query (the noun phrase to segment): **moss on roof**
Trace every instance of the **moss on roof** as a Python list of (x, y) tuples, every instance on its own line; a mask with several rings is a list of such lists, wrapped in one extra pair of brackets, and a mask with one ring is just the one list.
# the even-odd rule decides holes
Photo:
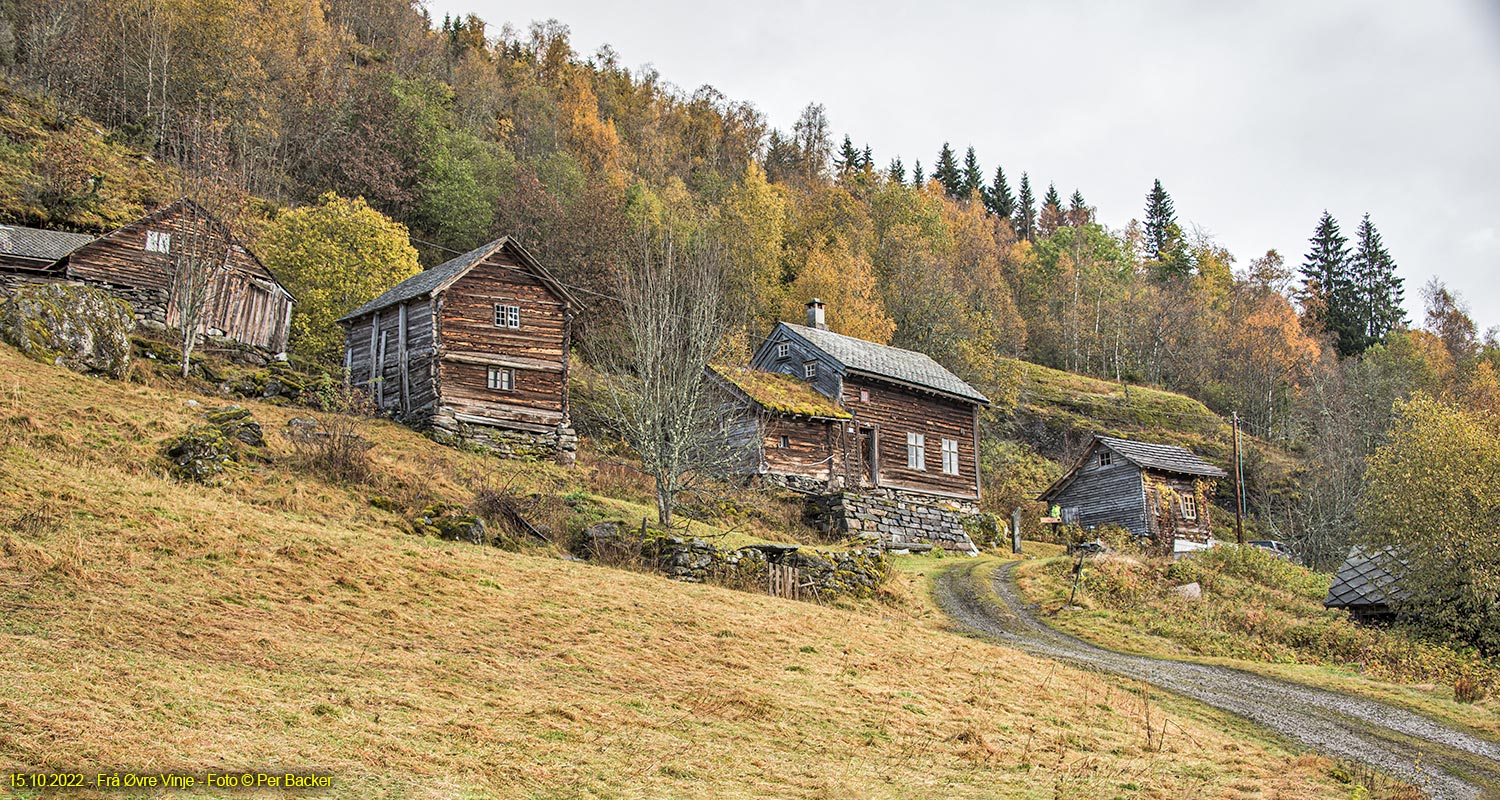
[(741, 367), (712, 366), (711, 370), (739, 390), (752, 401), (769, 411), (823, 418), (850, 419), (852, 415), (802, 381), (789, 375), (753, 370)]

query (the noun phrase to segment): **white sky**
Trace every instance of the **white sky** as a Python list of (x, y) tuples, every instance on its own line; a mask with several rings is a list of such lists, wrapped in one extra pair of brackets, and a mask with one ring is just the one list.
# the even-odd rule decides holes
[(1241, 266), (1272, 247), (1298, 267), (1321, 211), (1328, 208), (1351, 240), (1362, 213), (1369, 212), (1405, 278), (1412, 321), (1421, 324), (1420, 287), (1436, 274), (1465, 297), (1481, 330), (1500, 324), (1500, 2), (1489, 0), (1406, 2), (1338, 0), (1233, 4), (1158, 0), (1008, 3), (779, 1), (724, 4), (662, 0), (428, 0), (434, 18), (475, 12), (497, 31), (505, 21), (524, 31), (532, 20), (557, 19), (571, 28), (574, 48), (586, 56), (608, 42), (628, 67), (650, 64), (685, 91), (707, 83), (764, 111), (773, 126), (787, 130), (809, 100), (825, 104), (838, 142), (846, 132), (873, 149), (878, 165), (899, 154), (909, 169), (918, 158), (929, 173), (942, 142), (975, 147), (987, 177), (1002, 163), (1014, 188), (1027, 171), (1038, 195), (1053, 181), (1065, 198), (1077, 187), (1112, 228), (1139, 216), (1154, 177), (1163, 181), (1185, 226), (1200, 225), (1231, 249)]

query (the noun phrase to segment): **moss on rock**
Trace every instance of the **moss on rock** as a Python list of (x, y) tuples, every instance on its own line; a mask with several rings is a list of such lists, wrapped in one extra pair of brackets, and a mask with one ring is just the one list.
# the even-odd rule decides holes
[(99, 289), (86, 286), (62, 284), (39, 284), (19, 287), (13, 295), (0, 304), (0, 337), (34, 360), (66, 367), (87, 374), (99, 374), (118, 379), (125, 376), (129, 367), (131, 352), (130, 334), (134, 326), (133, 312), (128, 304)]

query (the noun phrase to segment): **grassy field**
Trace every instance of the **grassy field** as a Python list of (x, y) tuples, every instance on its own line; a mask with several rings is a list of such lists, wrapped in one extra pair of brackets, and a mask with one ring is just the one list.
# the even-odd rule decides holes
[[(388, 422), (361, 421), (377, 469), (369, 484), (343, 487), (298, 469), (274, 431), (266, 458), (244, 477), (214, 489), (167, 479), (157, 449), (219, 401), (158, 386), (102, 382), (33, 363), (0, 345), (0, 646), (0, 768), (33, 770), (317, 768), (332, 774), (337, 797), (785, 797), (1288, 798), (1349, 796), (1326, 760), (1292, 751), (1215, 712), (944, 632), (919, 600), (920, 578), (906, 572), (893, 579), (884, 602), (839, 610), (562, 560), (543, 547), (519, 553), (412, 536), (401, 514), (371, 507), (376, 494), (407, 508), (432, 500), (465, 501), (473, 473), (494, 474), (611, 513), (644, 513), (629, 480), (600, 469), (502, 462), (441, 447)], [(307, 411), (250, 403), (269, 432)], [(1145, 716), (1169, 729), (1163, 748), (1148, 745)]]
[[(1493, 696), (1500, 670), (1469, 653), (1406, 636), (1395, 630), (1356, 625), (1344, 613), (1323, 608), (1330, 577), (1271, 557), (1260, 550), (1224, 548), (1193, 559), (1175, 562), (1114, 556), (1088, 561), (1074, 608), (1065, 608), (1071, 584), (1071, 561), (1065, 558), (1031, 561), (1017, 569), (1017, 584), (1025, 596), (1039, 604), (1053, 626), (1112, 649), (1161, 657), (1219, 663), (1301, 683), (1373, 697), (1494, 737), (1500, 735), (1500, 702)], [(1490, 696), (1473, 704), (1454, 701), (1454, 682), (1465, 677), (1489, 688)], [(1204, 596), (1198, 601), (1183, 600), (1171, 589), (1190, 582), (1200, 583)]]

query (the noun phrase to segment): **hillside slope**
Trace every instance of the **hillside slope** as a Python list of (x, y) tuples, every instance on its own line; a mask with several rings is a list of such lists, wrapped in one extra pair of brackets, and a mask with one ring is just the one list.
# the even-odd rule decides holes
[[(375, 485), (344, 487), (294, 470), (274, 433), (269, 462), (221, 489), (166, 480), (155, 454), (161, 440), (186, 428), (213, 399), (157, 388), (87, 379), (31, 362), (0, 345), (0, 646), (0, 769), (320, 768), (335, 776), (334, 797), (1335, 797), (1343, 794), (1323, 759), (1291, 753), (1216, 713), (937, 630), (922, 618), (887, 607), (838, 610), (526, 554), (411, 536), (396, 515), (370, 507), (372, 491), (459, 498), (464, 470), (494, 470), (580, 496), (578, 470), (499, 462), (443, 448), (388, 422), (361, 421), (360, 432), (375, 440)], [(269, 432), (284, 425), (292, 409), (249, 404)], [(1146, 714), (1155, 728), (1168, 725), (1164, 748), (1147, 745)]]

